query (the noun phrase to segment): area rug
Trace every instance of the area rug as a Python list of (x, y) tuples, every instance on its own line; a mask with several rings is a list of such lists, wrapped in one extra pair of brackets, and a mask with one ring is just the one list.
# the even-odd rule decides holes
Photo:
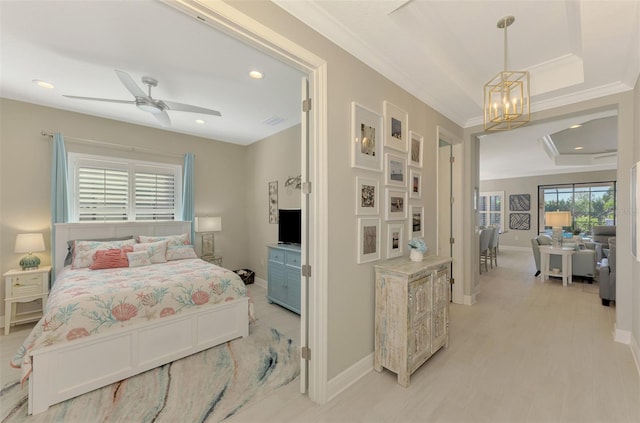
[(251, 324), (249, 337), (232, 341), (69, 400), (52, 406), (46, 412), (33, 416), (27, 415), (27, 385), (22, 389), (18, 381), (5, 385), (0, 392), (1, 422), (63, 422), (67, 423), (84, 422), (213, 422), (222, 421), (238, 412), (243, 406), (294, 380), (299, 375), (299, 360), (298, 347), (276, 330), (257, 322)]

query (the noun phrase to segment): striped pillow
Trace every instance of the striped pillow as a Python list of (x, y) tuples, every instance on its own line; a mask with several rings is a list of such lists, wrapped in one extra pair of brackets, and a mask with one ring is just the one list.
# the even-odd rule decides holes
[(127, 253), (133, 251), (133, 247), (124, 247), (120, 249), (97, 250), (93, 256), (93, 262), (89, 267), (89, 269), (94, 270), (114, 268), (128, 267), (129, 265)]

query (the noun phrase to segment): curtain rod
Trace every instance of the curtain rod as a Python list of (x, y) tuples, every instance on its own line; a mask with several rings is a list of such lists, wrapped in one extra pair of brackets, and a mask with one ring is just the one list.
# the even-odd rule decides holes
[[(94, 144), (101, 145), (118, 149), (129, 150), (127, 151), (149, 153), (162, 156), (183, 158), (184, 155), (168, 153), (160, 153), (154, 150), (145, 148), (140, 148), (127, 145), (95, 140), (84, 138), (68, 136), (64, 135), (64, 138), (81, 142)], [(53, 138), (54, 133), (43, 131), (42, 130), (41, 135), (45, 137)]]

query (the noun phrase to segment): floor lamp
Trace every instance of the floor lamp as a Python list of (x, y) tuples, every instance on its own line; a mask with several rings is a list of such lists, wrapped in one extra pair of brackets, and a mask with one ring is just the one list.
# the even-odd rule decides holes
[(562, 247), (563, 237), (563, 227), (571, 226), (572, 220), (571, 211), (557, 211), (553, 212), (545, 212), (545, 226), (552, 226), (552, 247)]
[(195, 217), (195, 232), (201, 233), (202, 247), (201, 245), (202, 257), (211, 257), (215, 255), (214, 232), (218, 232), (222, 230), (221, 217)]

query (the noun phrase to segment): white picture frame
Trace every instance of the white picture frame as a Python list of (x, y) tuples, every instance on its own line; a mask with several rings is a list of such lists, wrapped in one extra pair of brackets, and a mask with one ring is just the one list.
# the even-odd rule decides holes
[(424, 206), (410, 206), (411, 212), (409, 221), (411, 237), (413, 238), (420, 237), (420, 238), (424, 237)]
[(358, 218), (358, 250), (357, 263), (360, 264), (375, 261), (380, 259), (380, 247), (381, 243), (380, 241), (381, 235), (380, 230), (381, 226), (379, 218)]
[(408, 159), (408, 165), (419, 168), (423, 168), (423, 153), (424, 137), (421, 135), (411, 130), (409, 134)]
[(407, 183), (407, 172), (406, 159), (405, 157), (389, 153), (385, 153), (385, 185), (400, 187), (406, 187)]
[(407, 202), (407, 191), (391, 189), (387, 188), (385, 192), (385, 220), (389, 221), (392, 220), (406, 220), (409, 206)]
[(403, 254), (405, 241), (404, 236), (404, 223), (398, 222), (394, 223), (389, 223), (387, 226), (387, 243), (386, 256), (388, 259), (392, 258), (401, 257)]
[(385, 134), (384, 141), (384, 146), (390, 148), (403, 152), (407, 152), (408, 146), (408, 138), (409, 134), (408, 127), (408, 113), (392, 103), (385, 100), (383, 104), (384, 122), (384, 130)]
[(355, 102), (351, 102), (351, 119), (352, 123), (351, 136), (351, 167), (363, 169), (371, 171), (382, 172), (383, 120), (381, 115), (370, 109)]
[(421, 199), (422, 197), (421, 192), (422, 194), (422, 175), (421, 170), (411, 169), (409, 173), (409, 197), (412, 199)]
[(355, 211), (356, 215), (379, 215), (379, 184), (378, 180), (360, 176), (356, 176), (356, 202)]

